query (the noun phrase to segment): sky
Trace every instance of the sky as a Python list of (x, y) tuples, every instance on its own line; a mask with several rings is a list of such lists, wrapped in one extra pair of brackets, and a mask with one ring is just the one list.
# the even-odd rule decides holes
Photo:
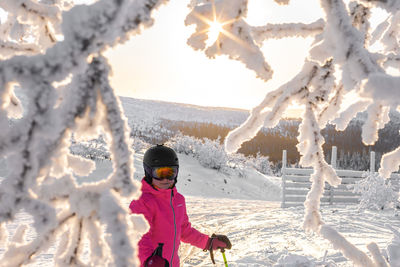
[[(186, 44), (187, 38), (194, 32), (194, 28), (185, 26), (184, 21), (189, 11), (187, 7), (189, 0), (171, 0), (168, 4), (160, 7), (154, 14), (155, 22), (151, 28), (144, 29), (140, 35), (133, 36), (130, 41), (116, 47), (106, 53), (113, 68), (113, 75), (110, 80), (118, 95), (144, 99), (150, 99), (207, 106), (226, 107), (250, 109), (260, 103), (268, 92), (288, 81), (300, 70), (307, 54), (307, 49), (311, 44), (312, 38), (302, 39), (290, 38), (265, 42), (263, 48), (267, 62), (271, 65), (275, 72), (272, 80), (265, 82), (258, 78), (254, 72), (248, 69), (241, 63), (222, 56), (209, 60), (203, 52), (194, 50)], [(271, 0), (249, 0), (249, 8), (247, 21), (250, 25), (259, 26), (273, 22), (313, 22), (323, 15), (317, 0), (292, 0), (290, 6), (280, 6)]]

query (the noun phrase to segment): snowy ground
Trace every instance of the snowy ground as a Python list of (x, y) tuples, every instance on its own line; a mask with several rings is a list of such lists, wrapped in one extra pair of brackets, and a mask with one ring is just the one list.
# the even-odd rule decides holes
[[(304, 213), (304, 207), (280, 208), (280, 179), (276, 177), (267, 177), (249, 169), (246, 177), (237, 177), (225, 175), (219, 172), (201, 167), (196, 160), (188, 156), (180, 155), (181, 166), (179, 175), (178, 190), (186, 196), (189, 216), (193, 225), (201, 231), (208, 234), (219, 233), (228, 235), (233, 245), (232, 250), (225, 252), (230, 266), (279, 266), (299, 266), (316, 266), (317, 262), (323, 261), (326, 253), (326, 261), (334, 262), (336, 266), (354, 266), (339, 253), (335, 251), (327, 241), (313, 234), (304, 232), (301, 226)], [(381, 249), (386, 248), (393, 236), (392, 232), (384, 226), (386, 222), (399, 230), (400, 218), (394, 215), (393, 211), (376, 212), (370, 211), (358, 212), (356, 206), (335, 206), (325, 206), (322, 212), (325, 222), (336, 227), (350, 241), (362, 250), (367, 251), (366, 244), (372, 241), (376, 242)], [(208, 253), (196, 248), (183, 244), (180, 251), (182, 266), (212, 266)], [(108, 161), (98, 162), (98, 170), (91, 174), (90, 179), (101, 179), (111, 172), (111, 165)], [(28, 266), (53, 266), (52, 256), (55, 251), (52, 247), (47, 253), (40, 255), (34, 263)], [(15, 230), (18, 224), (31, 223), (31, 219), (25, 213), (20, 213), (15, 222), (8, 224), (7, 229)], [(136, 154), (135, 161), (136, 173), (134, 178), (140, 180), (143, 174), (141, 166), (141, 160), (142, 154)], [(218, 266), (223, 266), (221, 253), (216, 253), (215, 258)], [(0, 176), (5, 176), (7, 172), (6, 166), (0, 162)], [(0, 258), (4, 250), (0, 243)]]
[[(289, 208), (281, 209), (278, 202), (263, 201), (222, 199), (214, 202), (197, 197), (187, 197), (190, 216), (193, 224), (201, 230), (207, 233), (224, 233), (229, 236), (233, 244), (232, 250), (227, 252), (229, 266), (274, 266), (280, 257), (289, 255), (282, 266), (300, 266), (293, 261), (297, 258), (291, 254), (306, 256), (312, 261), (302, 260), (305, 264), (301, 266), (314, 266), (312, 262), (322, 261), (326, 252), (326, 259), (335, 262), (337, 266), (353, 266), (325, 240), (313, 234), (308, 234), (303, 231), (301, 224), (304, 213), (303, 208)], [(340, 232), (359, 248), (367, 252), (366, 245), (372, 241), (376, 242), (380, 248), (385, 248), (392, 237), (391, 231), (384, 227), (384, 223), (400, 226), (399, 218), (394, 216), (392, 212), (355, 212), (354, 206), (347, 207), (343, 206), (332, 206), (326, 208), (323, 213), (326, 223), (337, 226)], [(182, 255), (186, 266), (210, 266), (209, 255), (199, 250), (186, 251), (184, 247)], [(219, 262), (217, 266), (222, 266), (222, 255), (215, 256)]]

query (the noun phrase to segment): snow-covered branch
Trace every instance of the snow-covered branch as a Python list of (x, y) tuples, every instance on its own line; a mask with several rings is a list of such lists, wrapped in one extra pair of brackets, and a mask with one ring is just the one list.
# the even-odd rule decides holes
[[(56, 43), (58, 39), (56, 35), (59, 35), (60, 31), (61, 15), (63, 8), (67, 6), (62, 0), (58, 3), (48, 4), (41, 2), (26, 0), (21, 0), (17, 1), (0, 1), (0, 7), (7, 11), (8, 14), (6, 22), (1, 25), (2, 30), (3, 40), (7, 40), (0, 50), (0, 56), (5, 58), (17, 54), (12, 52), (18, 52), (21, 54), (31, 54), (35, 52), (44, 52), (47, 48)], [(19, 44), (22, 47), (18, 49)], [(7, 51), (11, 49), (13, 51)]]
[(357, 248), (347, 240), (334, 229), (324, 224), (320, 231), (321, 235), (328, 240), (330, 240), (334, 247), (334, 248), (339, 250), (348, 258), (353, 261), (356, 266), (375, 267), (377, 266), (366, 254)]
[(325, 24), (323, 19), (320, 19), (310, 24), (300, 23), (294, 23), (272, 24), (268, 24), (264, 26), (252, 27), (251, 31), (255, 41), (259, 44), (261, 44), (263, 40), (268, 39), (274, 39), (290, 37), (306, 37), (316, 35), (322, 32), (324, 28)]
[(400, 3), (396, 0), (360, 0), (358, 1), (368, 5), (379, 7), (385, 9), (389, 12), (395, 12), (400, 9)]
[(8, 42), (0, 41), (0, 45), (1, 55), (4, 57), (9, 57), (10, 55), (21, 54), (35, 54), (39, 52), (39, 50), (36, 45), (30, 44), (18, 44), (14, 42)]

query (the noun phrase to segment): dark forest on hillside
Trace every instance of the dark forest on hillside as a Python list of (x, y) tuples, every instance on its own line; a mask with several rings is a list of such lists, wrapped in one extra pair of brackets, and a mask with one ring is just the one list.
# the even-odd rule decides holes
[[(331, 161), (331, 147), (336, 146), (338, 150), (337, 161), (338, 168), (360, 170), (368, 170), (370, 158), (368, 153), (375, 150), (376, 156), (376, 169), (378, 168), (382, 154), (391, 151), (396, 147), (400, 145), (400, 135), (399, 137), (400, 124), (392, 121), (379, 131), (379, 140), (375, 145), (371, 146), (364, 145), (361, 140), (362, 122), (357, 120), (351, 122), (344, 131), (336, 131), (334, 125), (328, 125), (321, 133), (325, 139), (324, 149), (327, 162)], [(255, 156), (258, 153), (267, 157), (275, 164), (280, 164), (282, 157), (282, 150), (287, 150), (287, 154), (289, 163), (294, 165), (298, 163), (300, 156), (296, 147), (297, 143), (299, 120), (282, 120), (274, 129), (264, 129), (257, 134), (256, 137), (249, 141), (244, 143), (238, 152), (247, 155), (251, 155)], [(174, 131), (179, 131), (186, 135), (192, 136), (198, 138), (208, 138), (214, 140), (220, 137), (221, 144), (231, 128), (225, 126), (221, 126), (211, 123), (173, 121), (169, 121), (170, 130)]]

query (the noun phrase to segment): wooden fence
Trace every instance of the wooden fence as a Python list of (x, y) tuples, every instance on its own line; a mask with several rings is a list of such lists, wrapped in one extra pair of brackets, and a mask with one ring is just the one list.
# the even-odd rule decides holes
[[(287, 168), (287, 153), (284, 149), (282, 159), (282, 201), (281, 206), (284, 207), (302, 205), (306, 198), (308, 192), (311, 187), (310, 176), (313, 172), (313, 169)], [(342, 183), (336, 187), (332, 187), (327, 183), (325, 183), (325, 190), (322, 198), (321, 199), (321, 204), (327, 204), (342, 203), (355, 204), (359, 202), (359, 194), (353, 193), (354, 184), (364, 178), (366, 171), (340, 170), (336, 169), (337, 149), (334, 145), (332, 149), (331, 166), (335, 169), (338, 176), (342, 179)], [(399, 185), (400, 175), (398, 174), (392, 173), (390, 179), (396, 190), (399, 191)], [(375, 172), (375, 153), (371, 151), (370, 158), (370, 172)]]

